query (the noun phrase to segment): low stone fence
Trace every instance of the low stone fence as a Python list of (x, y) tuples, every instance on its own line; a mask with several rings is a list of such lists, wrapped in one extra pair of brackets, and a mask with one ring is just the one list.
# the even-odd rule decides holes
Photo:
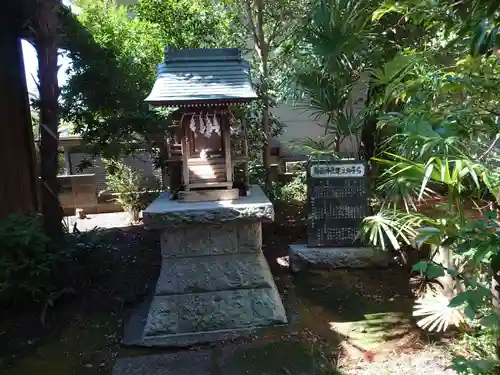
[(120, 205), (116, 204), (110, 194), (98, 194), (95, 178), (95, 174), (79, 174), (75, 175), (64, 175), (58, 176), (58, 180), (60, 187), (59, 199), (65, 215), (74, 215), (76, 209), (82, 209), (87, 213), (101, 213), (118, 212), (123, 211)]

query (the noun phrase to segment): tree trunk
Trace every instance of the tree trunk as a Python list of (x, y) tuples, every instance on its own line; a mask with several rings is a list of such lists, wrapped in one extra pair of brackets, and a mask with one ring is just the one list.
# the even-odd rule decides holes
[(4, 216), (11, 213), (31, 213), (37, 211), (37, 196), (33, 134), (21, 44), (21, 40), (17, 37), (17, 30), (8, 22), (2, 22), (0, 28), (1, 32), (0, 47), (2, 54), (0, 61), (0, 112), (2, 116), (0, 122), (0, 158), (2, 162), (0, 169), (0, 219)]
[(271, 148), (272, 140), (271, 127), (269, 119), (269, 81), (269, 68), (268, 64), (269, 52), (269, 48), (268, 41), (266, 41), (264, 30), (264, 6), (261, 0), (255, 0), (255, 8), (257, 21), (255, 26), (255, 43), (256, 51), (260, 61), (260, 72), (262, 103), (262, 127), (264, 136), (263, 155), (263, 165), (266, 175), (266, 184), (269, 188), (272, 182), (271, 177)]
[(42, 210), (46, 234), (55, 241), (59, 241), (63, 237), (62, 224), (62, 209), (58, 200), (59, 188), (57, 179), (58, 167), (58, 152), (59, 136), (58, 132), (59, 92), (57, 73), (58, 73), (57, 28), (57, 16), (58, 12), (55, 8), (55, 1), (38, 1), (38, 27), (36, 31), (36, 48), (38, 56), (39, 70), (38, 74), (39, 82), (40, 117), (40, 166), (42, 201)]
[[(491, 285), (493, 298), (492, 303), (494, 308), (498, 311), (500, 308), (500, 271), (498, 270), (494, 270), (494, 274), (492, 278), (492, 287)], [(495, 351), (497, 359), (498, 360), (500, 360), (500, 335), (497, 334), (496, 340)]]
[[(266, 173), (266, 184), (269, 188), (272, 182), (271, 177), (271, 151), (272, 139), (271, 128), (269, 118), (269, 100), (267, 96), (268, 92), (267, 81), (262, 85), (263, 104), (262, 113), (262, 119), (263, 133), (265, 138), (262, 153), (263, 151), (263, 165), (265, 169)], [(267, 76), (264, 78), (267, 80)], [(267, 67), (265, 70), (267, 71)]]
[[(433, 260), (437, 263), (448, 269), (455, 269), (455, 265), (453, 261), (453, 256), (452, 251), (449, 247), (443, 246), (439, 246)], [(450, 298), (450, 299), (454, 297), (456, 290), (456, 283), (452, 276), (446, 273), (444, 276), (438, 277), (438, 281), (441, 283), (444, 292), (446, 296)]]

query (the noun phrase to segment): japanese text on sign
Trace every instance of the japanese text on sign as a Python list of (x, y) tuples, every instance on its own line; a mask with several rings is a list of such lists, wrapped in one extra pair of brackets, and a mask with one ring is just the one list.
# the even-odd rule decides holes
[(312, 164), (310, 170), (310, 174), (312, 178), (332, 178), (361, 177), (365, 177), (365, 165), (361, 163), (357, 164)]
[(327, 162), (311, 162), (308, 169), (308, 246), (312, 247), (325, 246), (352, 246), (359, 244), (359, 234), (361, 222), (368, 212), (367, 198), (366, 164), (358, 161), (331, 161)]

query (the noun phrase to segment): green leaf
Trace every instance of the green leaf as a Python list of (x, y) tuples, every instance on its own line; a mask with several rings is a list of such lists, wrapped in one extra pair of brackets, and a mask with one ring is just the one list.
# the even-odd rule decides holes
[(427, 269), (429, 262), (424, 260), (422, 260), (413, 265), (412, 270), (412, 271), (419, 272), (425, 272), (426, 268)]
[(484, 230), (485, 228), (485, 224), (483, 220), (481, 218), (480, 220), (476, 220), (475, 223), (475, 228), (479, 229), (480, 230)]
[(441, 235), (441, 231), (439, 228), (429, 227), (425, 227), (418, 230), (418, 234), (415, 239), (415, 241), (419, 244), (427, 243), (431, 244), (440, 245), (441, 243), (439, 236)]
[(476, 315), (476, 310), (475, 310), (469, 306), (468, 306), (464, 309), (464, 313), (467, 318), (471, 320), (474, 320)]
[(431, 279), (443, 276), (445, 275), (445, 269), (441, 266), (431, 262), (427, 261), (420, 261), (413, 266), (413, 271), (416, 271), (424, 273), (427, 277)]
[(495, 274), (499, 272), (500, 272), (500, 252), (497, 251), (496, 253), (492, 255), (490, 262), (490, 266), (492, 270)]
[(447, 268), (446, 271), (448, 274), (454, 277), (457, 277), (459, 273), (458, 272), (457, 270), (451, 268)]
[(434, 278), (440, 277), (445, 275), (445, 269), (441, 266), (431, 263), (428, 268), (426, 272), (426, 276), (431, 279)]
[(492, 369), (500, 364), (500, 362), (495, 360), (468, 360), (462, 356), (458, 356), (453, 358), (451, 367), (458, 373), (471, 374), (471, 370), (473, 374), (481, 373), (485, 372), (489, 374)]
[(466, 291), (460, 293), (452, 299), (448, 305), (450, 307), (458, 307), (468, 302), (471, 298), (471, 291)]
[(487, 315), (482, 318), (479, 320), (479, 324), (486, 328), (497, 328), (499, 325), (499, 318), (497, 314), (496, 313), (492, 313), (492, 314)]
[(487, 219), (491, 219), (490, 220), (498, 218), (497, 217), (497, 212), (493, 211), (491, 211), (489, 212), (485, 215)]

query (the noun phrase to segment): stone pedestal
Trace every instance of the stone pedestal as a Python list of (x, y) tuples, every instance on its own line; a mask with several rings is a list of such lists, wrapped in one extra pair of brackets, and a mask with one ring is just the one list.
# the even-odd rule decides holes
[(336, 248), (330, 247), (312, 247), (310, 248), (303, 244), (295, 244), (289, 246), (289, 264), (293, 272), (298, 272), (306, 268), (353, 268), (376, 267), (388, 267), (388, 259), (387, 252), (376, 251), (371, 247), (340, 247)]
[(144, 211), (144, 224), (161, 230), (162, 268), (144, 325), (141, 341), (136, 344), (148, 346), (183, 346), (204, 342), (218, 341), (237, 336), (261, 327), (287, 323), (286, 313), (266, 261), (262, 253), (261, 220), (273, 220), (274, 214), (272, 205), (259, 187), (252, 187), (252, 196), (230, 201), (187, 203), (173, 202), (168, 194), (163, 194)]

